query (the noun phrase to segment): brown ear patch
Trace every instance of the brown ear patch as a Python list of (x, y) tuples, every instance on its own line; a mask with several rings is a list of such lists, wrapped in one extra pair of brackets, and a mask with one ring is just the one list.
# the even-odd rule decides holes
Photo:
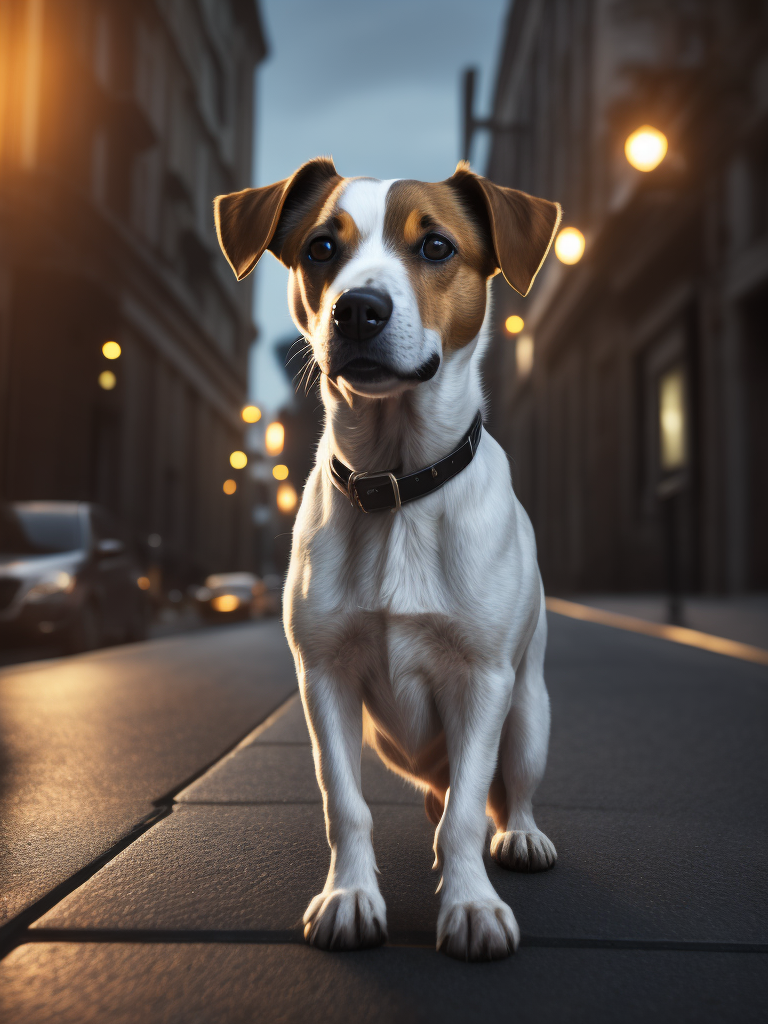
[(343, 180), (337, 173), (332, 159), (320, 157), (307, 162), (288, 178), (264, 187), (218, 196), (214, 199), (214, 215), (219, 243), (238, 280), (242, 279), (250, 273), (265, 250), (269, 247), (280, 259), (282, 244), (306, 213), (307, 207), (312, 207)]
[(476, 208), (480, 203), (484, 206), (490, 227), (496, 259), (496, 264), (509, 284), (522, 295), (527, 295), (550, 247), (561, 218), (561, 209), (559, 204), (535, 197), (511, 188), (500, 186), (472, 172), (463, 160), (447, 183)]

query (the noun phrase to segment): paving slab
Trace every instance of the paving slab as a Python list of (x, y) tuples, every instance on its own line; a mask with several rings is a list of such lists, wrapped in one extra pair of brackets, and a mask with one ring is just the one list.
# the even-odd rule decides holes
[(300, 697), (298, 693), (281, 708), (265, 730), (258, 730), (252, 738), (248, 738), (244, 741), (244, 745), (271, 744), (280, 743), (309, 745), (311, 742)]
[[(489, 875), (499, 894), (511, 905), (525, 934), (562, 939), (578, 939), (745, 943), (768, 943), (768, 874), (764, 841), (752, 834), (733, 835), (727, 827), (648, 815), (543, 809), (539, 822), (557, 845), (560, 860), (552, 871), (531, 875), (508, 872), (487, 860)], [(272, 805), (182, 805), (37, 922), (36, 928), (289, 932), (297, 929), (308, 902), (322, 888), (329, 861), (321, 809), (317, 804)], [(431, 870), (433, 830), (420, 807), (373, 805), (374, 841), (391, 937), (434, 934), (439, 901), (434, 895), (437, 877)]]
[(8, 1021), (24, 1020), (25, 1024), (136, 1024), (192, 1024), (313, 1021), (371, 1024), (466, 1024), (477, 1020), (552, 1021), (582, 1024), (677, 1024), (681, 1022), (763, 1024), (768, 990), (766, 955), (664, 951), (523, 948), (510, 960), (488, 964), (464, 964), (424, 949), (386, 948), (352, 954), (327, 954), (300, 946), (165, 944), (45, 943), (21, 946), (0, 964), (0, 1010)]
[[(254, 743), (237, 751), (179, 794), (176, 801), (183, 803), (219, 803), (322, 802), (321, 793), (316, 778), (310, 745)], [(385, 803), (423, 805), (423, 795), (403, 779), (387, 769), (374, 751), (364, 747), (361, 757), (362, 792), (369, 803)]]
[(297, 689), (292, 662), (280, 623), (273, 619), (256, 624), (205, 630), (200, 633), (97, 651), (87, 655), (13, 667), (0, 672), (0, 926), (110, 848), (154, 808), (153, 802), (173, 791), (220, 756)]

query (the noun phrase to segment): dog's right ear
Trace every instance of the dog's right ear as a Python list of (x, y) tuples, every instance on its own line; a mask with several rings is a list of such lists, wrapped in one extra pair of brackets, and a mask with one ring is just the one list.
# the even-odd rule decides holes
[(268, 247), (280, 259), (280, 246), (273, 244), (280, 223), (280, 236), (284, 239), (286, 232), (280, 222), (288, 219), (297, 223), (305, 209), (331, 190), (342, 178), (337, 174), (332, 158), (318, 157), (302, 165), (291, 177), (267, 186), (218, 196), (214, 199), (214, 214), (218, 239), (222, 250), (239, 281), (251, 272)]

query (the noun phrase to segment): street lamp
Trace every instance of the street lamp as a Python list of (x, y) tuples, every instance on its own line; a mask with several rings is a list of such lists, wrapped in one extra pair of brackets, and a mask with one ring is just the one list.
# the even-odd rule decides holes
[(283, 483), (278, 488), (276, 498), (277, 507), (282, 513), (287, 514), (293, 511), (297, 504), (298, 500), (298, 495), (294, 487), (291, 484)]
[(289, 474), (289, 470), (287, 466), (283, 464), (278, 464), (273, 467), (272, 472), (273, 477), (279, 481), (286, 480)]
[(281, 454), (284, 445), (285, 435), (285, 431), (283, 425), (276, 421), (269, 424), (265, 433), (265, 447), (268, 455), (275, 456)]
[(567, 265), (574, 265), (582, 258), (585, 248), (585, 239), (581, 231), (573, 227), (566, 227), (559, 232), (555, 241), (555, 254), (560, 261)]
[(533, 338), (529, 335), (525, 335), (518, 338), (516, 345), (515, 354), (517, 374), (520, 379), (523, 379), (529, 375), (533, 367), (534, 351), (534, 345)]
[(630, 134), (625, 143), (625, 155), (631, 166), (642, 172), (649, 172), (655, 169), (662, 161), (667, 153), (668, 145), (668, 140), (662, 132), (650, 125), (643, 125)]
[(256, 405), (247, 405), (242, 410), (241, 415), (243, 420), (248, 423), (256, 423), (262, 418), (262, 412)]
[(232, 467), (236, 469), (244, 469), (248, 462), (248, 458), (245, 452), (237, 450), (231, 453), (229, 461)]
[(120, 357), (121, 353), (121, 346), (116, 342), (111, 340), (104, 343), (102, 347), (102, 352), (105, 357), (110, 360), (114, 360)]
[(524, 329), (524, 320), (518, 315), (510, 315), (505, 321), (505, 327), (508, 333), (513, 334), (518, 334)]
[(682, 517), (684, 513), (683, 496), (687, 483), (689, 456), (686, 373), (682, 362), (668, 368), (658, 377), (657, 390), (658, 430), (658, 469), (657, 496), (663, 507), (664, 519), (668, 597), (668, 619), (672, 624), (683, 625), (681, 555), (684, 541)]

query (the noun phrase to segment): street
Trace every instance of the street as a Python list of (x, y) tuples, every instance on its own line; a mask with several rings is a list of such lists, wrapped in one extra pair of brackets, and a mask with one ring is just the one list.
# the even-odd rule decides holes
[(768, 884), (765, 813), (768, 668), (655, 638), (551, 614), (547, 672), (553, 719), (548, 772), (536, 799), (537, 822), (558, 847), (556, 868), (531, 876), (506, 873), (487, 858), (489, 877), (516, 914), (523, 937), (519, 953), (504, 962), (474, 965), (455, 962), (433, 950), (437, 908), (430, 829), (420, 796), (363, 751), (363, 790), (373, 812), (375, 846), (390, 926), (385, 948), (352, 954), (326, 954), (304, 946), (300, 915), (324, 881), (329, 856), (309, 743), (288, 651), (278, 621), (226, 627), (49, 662), (10, 667), (0, 672), (2, 771), (4, 958), (0, 964), (0, 1012), (8, 1022), (93, 1022), (388, 1021), (470, 1021), (500, 1015), (520, 1021), (763, 1021), (768, 988)]

